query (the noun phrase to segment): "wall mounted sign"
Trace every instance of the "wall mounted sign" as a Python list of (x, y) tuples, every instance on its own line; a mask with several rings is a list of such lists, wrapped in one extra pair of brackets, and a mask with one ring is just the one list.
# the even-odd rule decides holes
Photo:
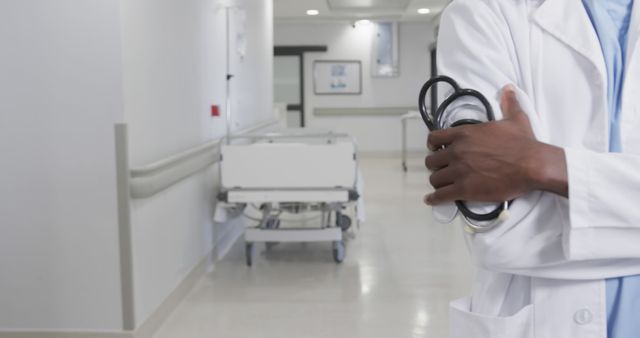
[(356, 61), (316, 60), (313, 64), (314, 92), (317, 95), (360, 95), (362, 92), (362, 84), (361, 61)]

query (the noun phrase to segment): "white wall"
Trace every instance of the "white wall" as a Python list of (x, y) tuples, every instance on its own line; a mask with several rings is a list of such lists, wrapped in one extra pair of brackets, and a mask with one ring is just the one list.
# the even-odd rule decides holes
[(118, 1), (96, 0), (2, 0), (0, 5), (0, 166), (2, 173), (0, 177), (0, 329), (120, 329), (122, 325), (120, 295), (113, 125), (123, 115), (119, 7)]
[[(223, 135), (225, 128), (223, 118), (210, 118), (210, 104), (224, 105), (225, 59), (223, 11), (217, 11), (214, 0), (56, 0), (2, 0), (0, 8), (0, 169), (0, 330), (119, 330), (123, 328), (120, 282), (114, 124), (124, 122), (129, 125), (130, 163), (136, 167)], [(132, 216), (136, 321), (139, 326), (212, 248), (217, 233), (211, 222), (216, 177), (212, 169), (181, 182), (148, 200), (132, 201)], [(272, 1), (237, 1), (246, 10), (247, 55), (244, 62), (234, 61), (234, 129), (272, 118)]]
[[(218, 103), (224, 115), (226, 62), (225, 43), (225, 11), (217, 8), (213, 0), (150, 0), (122, 1), (123, 18), (125, 105), (125, 120), (129, 127), (130, 159), (133, 166), (139, 166), (224, 135), (225, 127), (224, 117), (210, 117), (210, 106)], [(190, 271), (212, 248), (216, 235), (212, 222), (216, 174), (211, 170), (196, 175), (147, 200), (134, 200), (132, 207), (136, 321), (140, 325)], [(273, 41), (272, 36), (272, 1), (235, 1), (246, 13), (245, 28), (247, 50), (244, 60), (240, 60), (232, 39), (232, 101), (234, 129), (242, 128), (271, 118), (273, 113), (272, 84)], [(241, 15), (234, 9), (232, 27), (239, 27)], [(231, 35), (236, 36), (235, 28)]]
[[(276, 45), (328, 45), (328, 53), (309, 53), (305, 58), (305, 112), (309, 127), (349, 132), (358, 139), (360, 150), (366, 151), (383, 152), (398, 151), (400, 147), (400, 138), (401, 126), (398, 117), (321, 117), (313, 116), (313, 108), (359, 108), (382, 107), (417, 107), (418, 95), (421, 86), (430, 76), (430, 63), (429, 46), (434, 40), (433, 27), (428, 23), (399, 23), (399, 34), (400, 76), (395, 78), (372, 78), (370, 69), (373, 26), (354, 28), (348, 23), (276, 23), (274, 36)], [(317, 96), (313, 92), (312, 65), (314, 60), (332, 60), (362, 60), (363, 90), (362, 95)], [(417, 120), (411, 124), (409, 145), (411, 149), (424, 150), (426, 128)]]

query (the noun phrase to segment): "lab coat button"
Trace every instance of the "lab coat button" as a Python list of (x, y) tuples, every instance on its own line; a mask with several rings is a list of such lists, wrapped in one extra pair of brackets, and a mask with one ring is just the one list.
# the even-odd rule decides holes
[(577, 311), (574, 316), (574, 320), (577, 324), (581, 325), (585, 325), (590, 323), (592, 321), (593, 317), (593, 316), (590, 310), (586, 309), (582, 309), (578, 311)]

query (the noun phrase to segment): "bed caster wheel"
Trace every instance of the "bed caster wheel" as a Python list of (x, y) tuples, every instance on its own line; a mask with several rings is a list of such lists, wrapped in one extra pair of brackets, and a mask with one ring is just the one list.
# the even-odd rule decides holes
[(333, 257), (335, 262), (338, 263), (342, 263), (346, 255), (346, 250), (344, 241), (336, 241), (334, 242), (333, 243)]
[(246, 243), (245, 246), (245, 257), (247, 266), (251, 267), (254, 253), (254, 243)]
[(337, 226), (341, 228), (343, 232), (347, 231), (351, 226), (352, 225), (352, 221), (350, 217), (346, 215), (342, 215), (341, 213), (337, 219)]

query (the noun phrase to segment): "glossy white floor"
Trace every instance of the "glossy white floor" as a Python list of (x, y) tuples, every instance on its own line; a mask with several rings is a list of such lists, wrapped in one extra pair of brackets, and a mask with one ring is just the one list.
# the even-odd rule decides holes
[(402, 174), (399, 158), (365, 157), (361, 162), (365, 183), (367, 221), (348, 243), (346, 260), (340, 265), (333, 263), (329, 244), (281, 244), (267, 252), (260, 245), (252, 269), (244, 265), (243, 243), (238, 243), (227, 257), (216, 265), (215, 270), (200, 281), (155, 335), (156, 338), (196, 337), (250, 338), (325, 337), (329, 338), (380, 337), (390, 338), (407, 337), (447, 337), (448, 301), (468, 293), (470, 286), (470, 262), (463, 244), (461, 230), (456, 226), (438, 225), (431, 220), (430, 210), (420, 202), (428, 188), (427, 177), (420, 157), (411, 159), (408, 174)]

